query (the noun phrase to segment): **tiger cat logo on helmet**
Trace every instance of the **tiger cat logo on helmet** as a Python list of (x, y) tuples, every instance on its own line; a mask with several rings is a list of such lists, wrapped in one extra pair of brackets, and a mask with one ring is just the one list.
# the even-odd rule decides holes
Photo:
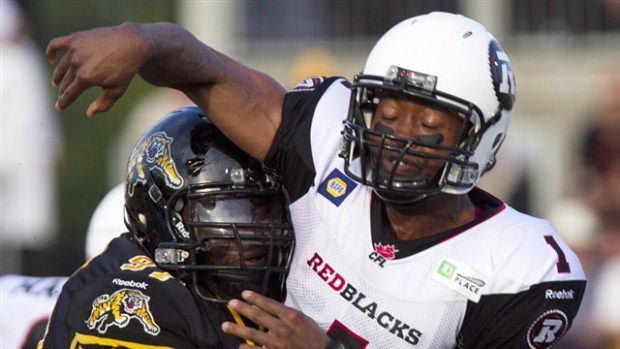
[(128, 165), (129, 170), (126, 175), (127, 189), (129, 196), (133, 195), (135, 186), (139, 183), (143, 184), (146, 183), (145, 168), (148, 168), (151, 172), (158, 171), (163, 175), (167, 186), (178, 190), (183, 184), (183, 179), (179, 174), (175, 164), (170, 154), (170, 145), (173, 141), (173, 138), (169, 137), (163, 132), (157, 132), (145, 139), (140, 146), (135, 148), (130, 157)]

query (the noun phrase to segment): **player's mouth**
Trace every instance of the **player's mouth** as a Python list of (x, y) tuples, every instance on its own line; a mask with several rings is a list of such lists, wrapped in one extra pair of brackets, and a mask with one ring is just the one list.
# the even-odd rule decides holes
[(401, 176), (411, 176), (419, 174), (422, 170), (422, 166), (419, 162), (413, 159), (404, 158), (399, 161), (397, 156), (388, 155), (381, 158), (381, 162), (380, 165), (382, 169), (390, 173), (394, 172), (394, 174)]

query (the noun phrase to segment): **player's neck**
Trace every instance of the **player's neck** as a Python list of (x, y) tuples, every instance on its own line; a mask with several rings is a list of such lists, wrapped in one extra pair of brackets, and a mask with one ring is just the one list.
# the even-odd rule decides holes
[(475, 216), (475, 208), (468, 195), (460, 195), (439, 194), (428, 197), (423, 201), (408, 207), (402, 207), (392, 206), (388, 204), (385, 205), (387, 215), (392, 228), (397, 238), (401, 240), (411, 240), (434, 235), (453, 229), (473, 221)]

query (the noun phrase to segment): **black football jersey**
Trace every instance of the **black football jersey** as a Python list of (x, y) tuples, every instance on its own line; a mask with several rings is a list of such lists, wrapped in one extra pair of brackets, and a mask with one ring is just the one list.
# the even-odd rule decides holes
[(349, 81), (338, 78), (312, 78), (305, 81), (286, 95), (281, 126), (265, 161), (266, 165), (280, 175), (292, 201), (290, 207), (296, 235), (296, 250), (287, 282), (287, 305), (299, 309), (312, 318), (333, 337), (340, 339), (347, 348), (503, 348), (549, 348), (568, 330), (579, 308), (586, 282), (580, 262), (548, 221), (520, 213), (482, 190), (476, 188), (468, 194), (481, 213), (475, 221), (463, 227), (437, 235), (412, 241), (401, 241), (394, 238), (380, 201), (374, 195), (372, 188), (356, 183), (344, 173), (344, 160), (338, 156), (342, 140), (342, 122), (347, 116), (351, 93)]
[(237, 348), (241, 342), (238, 338), (224, 334), (221, 330), (221, 322), (236, 320), (226, 306), (204, 301), (171, 274), (159, 269), (127, 233), (111, 241), (106, 251), (88, 262), (75, 272), (64, 285), (51, 316), (48, 329), (43, 342), (43, 349), (62, 348), (76, 349), (103, 348)]

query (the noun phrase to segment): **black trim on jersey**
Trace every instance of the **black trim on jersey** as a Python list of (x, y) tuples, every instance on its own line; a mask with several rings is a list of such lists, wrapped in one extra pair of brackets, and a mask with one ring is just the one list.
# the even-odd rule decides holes
[(334, 320), (327, 331), (327, 335), (331, 338), (330, 342), (325, 349), (363, 349), (367, 347), (368, 341), (362, 337), (357, 334), (353, 332), (338, 320)]
[(475, 188), (468, 193), (473, 203), (483, 211), (479, 218), (462, 226), (434, 235), (413, 240), (406, 241), (397, 239), (389, 222), (383, 201), (374, 196), (371, 205), (371, 227), (373, 244), (381, 243), (383, 245), (393, 245), (395, 249), (399, 251), (396, 255), (394, 259), (404, 258), (420, 252), (432, 247), (440, 243), (445, 240), (455, 236), (488, 219), (500, 211), (504, 208), (504, 203), (500, 200), (487, 193), (483, 189)]
[[(585, 279), (578, 281), (563, 281), (547, 282), (531, 286), (528, 290), (515, 294), (505, 294), (483, 295), (477, 304), (469, 300), (460, 333), (457, 338), (457, 348), (473, 348), (498, 349), (527, 348), (540, 349), (549, 348), (559, 340), (569, 329), (578, 311), (586, 285)], [(550, 327), (559, 323), (563, 326), (545, 329), (543, 323), (539, 319), (545, 320), (545, 314), (558, 315), (555, 320), (551, 322)]]
[(282, 120), (272, 145), (265, 158), (263, 165), (276, 174), (277, 178), (281, 178), (292, 203), (307, 193), (309, 188), (313, 185), (316, 173), (311, 150), (310, 131), (315, 109), (324, 92), (338, 78), (334, 77), (325, 80), (311, 89), (305, 90), (292, 90), (285, 95), (282, 113)]

